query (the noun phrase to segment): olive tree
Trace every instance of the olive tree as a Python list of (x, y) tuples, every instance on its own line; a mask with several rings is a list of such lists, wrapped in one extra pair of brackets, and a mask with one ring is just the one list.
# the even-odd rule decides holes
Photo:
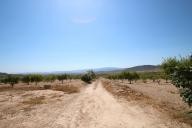
[(64, 80), (67, 80), (68, 79), (68, 75), (66, 74), (61, 74), (63, 75), (58, 75), (57, 78), (60, 82), (61, 80), (63, 85)]
[(9, 75), (1, 81), (4, 83), (7, 83), (11, 85), (13, 87), (15, 87), (13, 86), (19, 82), (19, 77), (13, 75)]
[(34, 74), (32, 75), (31, 76), (31, 82), (35, 82), (36, 86), (39, 82), (43, 81), (43, 76), (39, 74)]
[(133, 76), (133, 80), (136, 82), (138, 82), (136, 81), (140, 79), (140, 78), (139, 74), (135, 72), (131, 75)]
[(56, 76), (54, 75), (48, 75), (46, 76), (45, 77), (45, 81), (47, 82), (51, 82), (52, 83), (56, 80)]
[(123, 72), (124, 76), (124, 78), (128, 80), (131, 85), (133, 80), (134, 80), (134, 76), (133, 73), (127, 72)]
[(27, 83), (29, 85), (31, 81), (31, 75), (25, 75), (24, 77), (23, 75), (22, 81), (23, 83)]

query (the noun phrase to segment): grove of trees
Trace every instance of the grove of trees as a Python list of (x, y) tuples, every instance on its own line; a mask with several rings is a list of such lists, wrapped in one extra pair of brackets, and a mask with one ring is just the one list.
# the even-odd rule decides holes
[(147, 83), (148, 80), (150, 80), (154, 82), (158, 82), (156, 83), (160, 84), (161, 79), (167, 80), (165, 81), (168, 82), (168, 79), (166, 74), (162, 71), (158, 71), (156, 72), (126, 72), (116, 73), (104, 76), (107, 77), (105, 78), (116, 80), (128, 80), (131, 85), (133, 81), (137, 82), (137, 80), (141, 80), (144, 82), (142, 83)]
[[(73, 79), (81, 79), (82, 75), (78, 74), (63, 74), (57, 75), (51, 74), (47, 75), (35, 74), (28, 74), (24, 75), (14, 74), (2, 74), (4, 75), (0, 75), (0, 83), (9, 84), (13, 87), (16, 84), (20, 82), (27, 83), (25, 84), (30, 85), (30, 83), (35, 83), (35, 85), (38, 85), (39, 82), (48, 82), (52, 83), (56, 80), (58, 80), (62, 82), (63, 85), (64, 81), (65, 80), (69, 80), (71, 81)], [(93, 78), (94, 77), (96, 77), (94, 73), (94, 72), (89, 71), (91, 72), (87, 73)]]
[(134, 81), (136, 82), (140, 77), (138, 73), (134, 72), (133, 73), (131, 72), (120, 72), (122, 73), (112, 74), (107, 76), (107, 78), (115, 80), (118, 79), (123, 81), (124, 80), (128, 80), (131, 85), (133, 80)]

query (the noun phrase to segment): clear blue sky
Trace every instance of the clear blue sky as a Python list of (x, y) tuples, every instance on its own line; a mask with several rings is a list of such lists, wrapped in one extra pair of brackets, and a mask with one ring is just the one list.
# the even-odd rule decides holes
[(90, 68), (107, 67), (127, 67), (145, 64), (160, 64), (163, 58), (170, 56), (189, 55), (192, 51), (192, 0), (0, 0), (0, 72), (7, 72), (11, 73), (20, 72), (53, 71), (58, 71)]

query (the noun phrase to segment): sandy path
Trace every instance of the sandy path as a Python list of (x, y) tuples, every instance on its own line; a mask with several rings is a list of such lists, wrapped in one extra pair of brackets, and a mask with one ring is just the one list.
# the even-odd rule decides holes
[(176, 122), (169, 120), (165, 119), (161, 119), (158, 112), (152, 110), (145, 110), (145, 109), (138, 106), (132, 105), (123, 105), (120, 103), (102, 87), (102, 83), (98, 81), (98, 82), (94, 83), (85, 89), (77, 99), (69, 105), (67, 106), (66, 110), (61, 113), (56, 120), (52, 125), (54, 127), (61, 128), (59, 127), (70, 128), (177, 128), (188, 127), (183, 124), (180, 124)]

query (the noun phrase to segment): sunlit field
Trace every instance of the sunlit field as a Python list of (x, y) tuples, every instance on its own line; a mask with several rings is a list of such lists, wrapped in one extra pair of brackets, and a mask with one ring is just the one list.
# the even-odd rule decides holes
[(192, 0), (0, 0), (0, 128), (192, 128)]

